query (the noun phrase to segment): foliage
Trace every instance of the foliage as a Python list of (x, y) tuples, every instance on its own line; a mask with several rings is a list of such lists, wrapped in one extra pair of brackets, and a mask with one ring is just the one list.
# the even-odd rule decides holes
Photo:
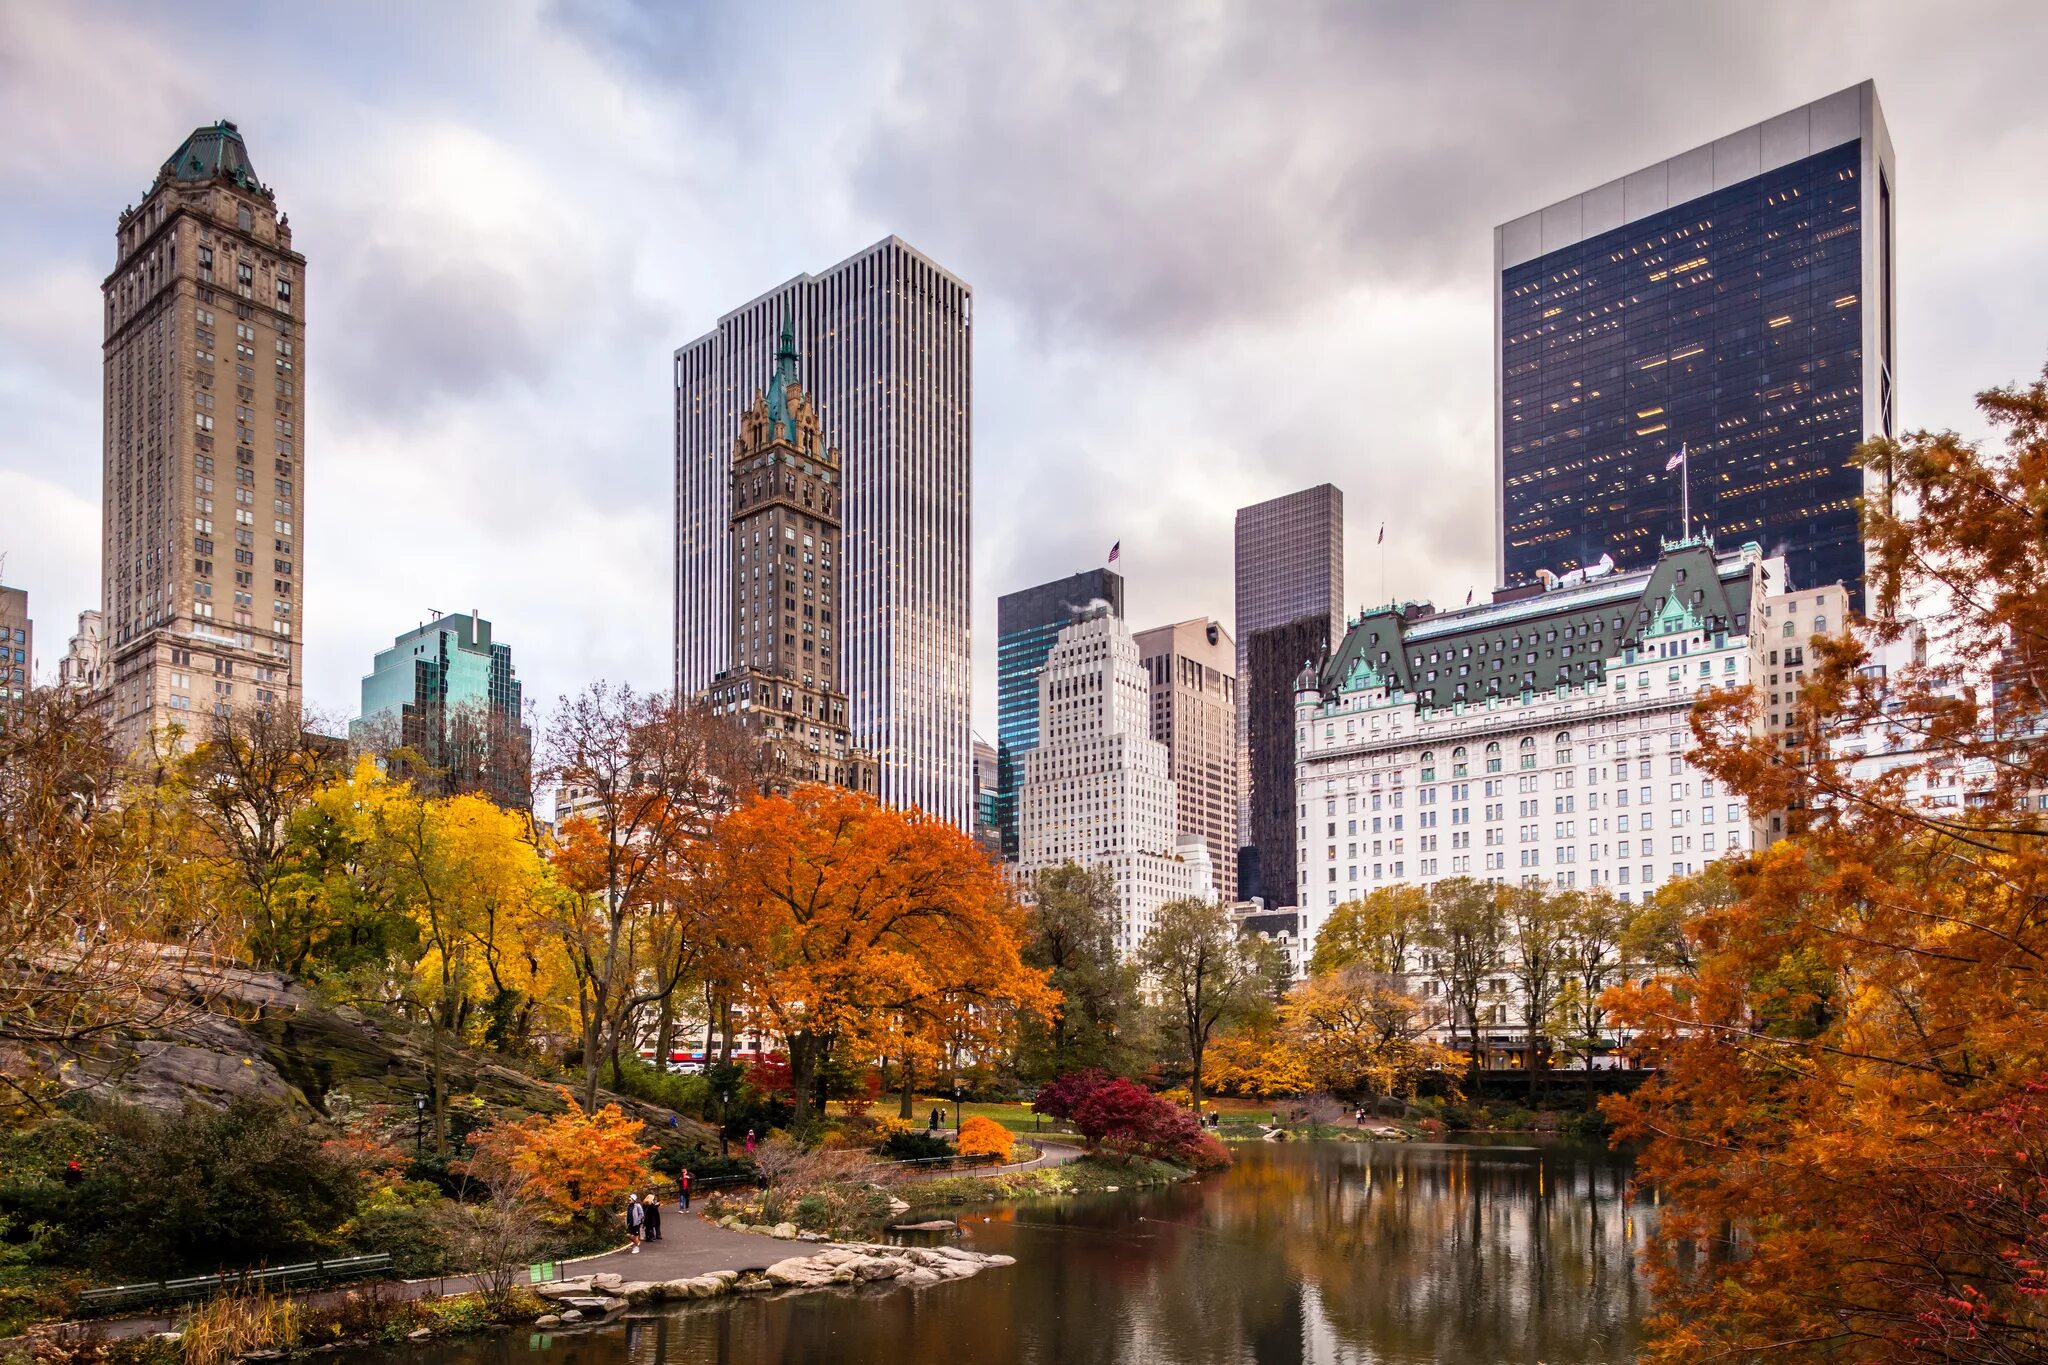
[[(2048, 820), (2030, 797), (2047, 786), (2048, 542), (2048, 382), (1980, 396), (1983, 414), (2007, 435), (2007, 449), (1988, 452), (1950, 433), (1867, 443), (1858, 455), (1887, 497), (1864, 506), (1876, 618), (1859, 636), (1813, 637), (1790, 736), (1768, 737), (1753, 723), (1758, 699), (1743, 690), (1708, 695), (1693, 711), (1698, 764), (1754, 809), (1787, 811), (1791, 837), (1732, 868), (1728, 895), (1701, 897), (1689, 922), (1656, 938), (1678, 948), (1657, 980), (1612, 991), (1614, 1011), (1660, 1074), (1634, 1095), (1605, 1101), (1620, 1138), (1644, 1143), (1639, 1168), (1667, 1200), (1651, 1269), (1658, 1300), (1649, 1360), (1724, 1358), (2008, 1361), (2048, 1357), (2048, 1319), (2040, 1292), (2042, 1083), (2048, 1067)], [(1923, 654), (1897, 608), (1931, 600), (1945, 604)]]
[(1407, 883), (1375, 889), (1362, 899), (1348, 901), (1331, 910), (1317, 936), (1309, 965), (1310, 975), (1321, 976), (1357, 963), (1379, 973), (1399, 973), (1406, 970), (1411, 950), (1421, 942), (1428, 920), (1431, 905), (1425, 889)]
[(1456, 1055), (1425, 1036), (1429, 1024), (1416, 1001), (1398, 989), (1399, 978), (1373, 970), (1361, 961), (1335, 971), (1315, 976), (1295, 987), (1281, 1008), (1281, 1046), (1320, 1088), (1343, 1094), (1382, 1094), (1412, 1096), (1423, 1077), (1456, 1065)]
[(1256, 1018), (1243, 1027), (1217, 1036), (1205, 1058), (1205, 1079), (1214, 1092), (1259, 1099), (1299, 1094), (1319, 1084), (1307, 1057), (1281, 1031), (1278, 1016)]
[(1171, 1016), (1191, 1061), (1190, 1090), (1197, 1110), (1202, 1098), (1203, 1064), (1209, 1040), (1220, 1024), (1246, 1019), (1270, 1009), (1280, 974), (1272, 944), (1239, 936), (1229, 911), (1219, 904), (1195, 899), (1180, 899), (1162, 905), (1142, 943), (1139, 960)]
[(520, 1121), (501, 1120), (471, 1138), (475, 1154), (469, 1164), (470, 1173), (490, 1185), (523, 1181), (523, 1193), (544, 1217), (559, 1223), (603, 1224), (622, 1207), (627, 1195), (646, 1190), (652, 1181), (648, 1144), (641, 1138), (645, 1126), (610, 1104), (591, 1114), (570, 1098), (567, 1112), (553, 1117), (532, 1116)]
[(933, 1160), (951, 1155), (952, 1149), (946, 1138), (937, 1132), (923, 1129), (912, 1129), (908, 1131), (889, 1133), (875, 1149), (877, 1154), (893, 1161)]
[(1468, 1029), (1471, 1068), (1479, 1065), (1479, 1006), (1485, 982), (1500, 964), (1507, 940), (1506, 889), (1465, 877), (1452, 877), (1433, 883), (1428, 888), (1430, 911), (1421, 942), (1444, 982), (1453, 1034), (1461, 1022)]
[(1149, 1158), (1203, 1169), (1228, 1164), (1227, 1154), (1215, 1140), (1204, 1135), (1194, 1112), (1170, 1103), (1131, 1081), (1116, 1077), (1088, 1089), (1079, 1100), (1072, 1115), (1074, 1123), (1093, 1148), (1120, 1156)]
[(799, 1123), (817, 1109), (816, 1083), (831, 1052), (874, 1056), (930, 1024), (966, 1048), (999, 1043), (1014, 1013), (1048, 1011), (1055, 1002), (1042, 970), (1025, 966), (1019, 955), (1022, 924), (997, 871), (961, 831), (919, 812), (886, 808), (867, 796), (823, 786), (804, 786), (786, 797), (763, 798), (725, 815), (714, 841), (712, 878), (723, 889), (731, 920), (726, 941), (736, 996), (762, 1027), (786, 1040)]
[(1140, 1012), (1135, 971), (1116, 949), (1114, 919), (1117, 897), (1114, 876), (1105, 868), (1085, 868), (1070, 862), (1034, 874), (1022, 955), (1025, 964), (1048, 971), (1048, 984), (1060, 997), (1047, 1018), (1026, 1014), (1019, 1043), (1019, 1072), (1033, 1080), (1086, 1067), (1124, 1071), (1132, 1061), (1130, 1031)]
[(977, 1115), (966, 1119), (960, 1127), (957, 1147), (961, 1156), (986, 1156), (1005, 1161), (1009, 1159), (1013, 1142), (1011, 1132), (991, 1119)]
[(1032, 1106), (1035, 1112), (1061, 1120), (1072, 1120), (1082, 1101), (1095, 1090), (1108, 1083), (1111, 1078), (1099, 1068), (1085, 1068), (1058, 1077), (1040, 1087)]

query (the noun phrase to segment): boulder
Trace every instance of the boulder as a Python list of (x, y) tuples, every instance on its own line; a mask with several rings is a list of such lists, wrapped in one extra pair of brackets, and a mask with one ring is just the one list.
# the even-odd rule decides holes
[(695, 1277), (687, 1282), (690, 1298), (708, 1298), (717, 1297), (727, 1292), (732, 1280), (738, 1277), (732, 1272), (720, 1272), (716, 1274)]
[(589, 1282), (594, 1288), (609, 1290), (615, 1289), (624, 1282), (623, 1274), (613, 1273), (598, 1273), (589, 1276)]
[(770, 1230), (770, 1235), (781, 1240), (794, 1240), (798, 1234), (798, 1228), (794, 1223), (785, 1221), (774, 1225)]
[(889, 1211), (893, 1214), (907, 1212), (911, 1206), (908, 1202), (899, 1198), (891, 1197), (888, 1202)]
[(407, 1339), (413, 1341), (423, 1341), (428, 1339), (433, 1335), (432, 1328), (422, 1327), (407, 1333)]
[(933, 1270), (919, 1266), (912, 1266), (894, 1278), (896, 1284), (914, 1287), (920, 1287), (938, 1283), (941, 1277)]
[(862, 1257), (856, 1261), (849, 1263), (857, 1280), (865, 1283), (896, 1278), (906, 1267), (904, 1263), (891, 1258), (881, 1257)]
[(765, 1272), (767, 1279), (779, 1287), (816, 1288), (832, 1282), (836, 1268), (822, 1265), (809, 1257), (793, 1257), (771, 1264)]
[(588, 1295), (593, 1289), (587, 1277), (546, 1283), (533, 1287), (533, 1292), (541, 1298), (553, 1300)]
[(560, 1301), (568, 1309), (574, 1310), (584, 1317), (607, 1315), (624, 1306), (624, 1300), (601, 1296), (593, 1295), (567, 1298)]
[(986, 1266), (997, 1267), (1004, 1267), (1016, 1265), (1016, 1257), (1004, 1254), (991, 1254), (982, 1255), (982, 1261)]
[(803, 1231), (798, 1234), (798, 1239), (808, 1242), (826, 1242), (830, 1239), (826, 1234), (812, 1231)]
[(563, 1320), (561, 1315), (550, 1313), (541, 1315), (535, 1319), (534, 1326), (541, 1328), (552, 1328), (562, 1324)]
[(566, 1324), (580, 1322), (584, 1315), (580, 1310), (569, 1308), (558, 1315), (558, 1322)]
[(667, 1296), (666, 1286), (662, 1282), (626, 1282), (616, 1287), (612, 1293), (634, 1306), (639, 1306), (657, 1301)]

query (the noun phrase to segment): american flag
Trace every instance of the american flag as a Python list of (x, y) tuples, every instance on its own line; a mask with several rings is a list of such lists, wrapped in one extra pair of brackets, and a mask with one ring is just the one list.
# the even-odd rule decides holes
[(1686, 446), (1682, 444), (1678, 451), (1669, 458), (1665, 467), (1667, 473), (1678, 468), (1686, 463), (1687, 457)]
[(1118, 560), (1120, 553), (1120, 541), (1113, 544), (1108, 556), (1107, 562), (1113, 563)]

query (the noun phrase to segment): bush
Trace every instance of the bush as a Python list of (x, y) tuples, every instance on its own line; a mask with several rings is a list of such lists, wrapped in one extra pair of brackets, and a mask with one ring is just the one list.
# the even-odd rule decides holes
[(705, 1117), (713, 1104), (709, 1080), (703, 1075), (656, 1069), (651, 1063), (635, 1058), (622, 1058), (611, 1078), (612, 1088), (621, 1094), (693, 1117)]
[(1110, 1083), (1111, 1078), (1101, 1070), (1090, 1068), (1058, 1077), (1041, 1087), (1033, 1103), (1034, 1112), (1061, 1119), (1072, 1120), (1083, 1101), (1096, 1090)]
[(961, 1127), (958, 1144), (959, 1155), (992, 1157), (1000, 1161), (1009, 1160), (1013, 1139), (1009, 1131), (993, 1119), (977, 1115), (966, 1119)]
[(1227, 1151), (1203, 1133), (1195, 1115), (1126, 1080), (1114, 1080), (1092, 1088), (1074, 1109), (1073, 1121), (1084, 1136), (1098, 1149), (1125, 1156), (1142, 1156), (1194, 1167), (1228, 1165)]
[(875, 1149), (878, 1154), (890, 1160), (921, 1160), (950, 1156), (953, 1149), (944, 1137), (927, 1130), (913, 1129), (907, 1132), (893, 1133)]

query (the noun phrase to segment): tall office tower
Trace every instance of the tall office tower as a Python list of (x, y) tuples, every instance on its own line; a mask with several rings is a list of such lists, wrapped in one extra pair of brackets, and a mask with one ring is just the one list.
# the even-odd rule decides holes
[(226, 715), (234, 707), (298, 709), (304, 634), (302, 464), (305, 266), (272, 191), (257, 179), (240, 132), (226, 121), (196, 129), (163, 165), (142, 203), (119, 217), (116, 267), (104, 282), (103, 598), (110, 655), (111, 718), (122, 741), (138, 747), (153, 730), (174, 723), (193, 741), (192, 712)]
[(421, 759), (402, 774), (440, 794), (480, 791), (508, 808), (529, 804), (531, 734), (523, 716), (523, 692), (507, 645), (494, 639), (491, 623), (474, 612), (443, 615), (395, 638), (394, 645), (374, 656), (372, 672), (361, 679), (361, 716), (350, 723), (350, 745), (359, 751), (386, 754), (403, 746)]
[(33, 626), (29, 616), (29, 597), (25, 589), (0, 586), (0, 730), (18, 722), (33, 682)]
[(841, 506), (845, 486), (839, 452), (826, 445), (816, 409), (798, 380), (799, 359), (792, 329), (784, 326), (772, 377), (743, 416), (731, 457), (729, 665), (714, 678), (707, 695), (716, 714), (731, 716), (766, 743), (773, 786), (822, 782), (873, 793), (873, 760), (856, 750), (849, 728), (847, 696), (840, 684), (844, 635)]
[(1118, 886), (1116, 944), (1123, 955), (1136, 951), (1158, 907), (1171, 899), (1211, 895), (1210, 861), (1198, 840), (1191, 847), (1179, 836), (1175, 786), (1167, 746), (1150, 737), (1149, 684), (1131, 633), (1105, 604), (1062, 629), (1039, 675), (1041, 740), (1028, 756), (1019, 803), (1020, 851), (1018, 870), (1023, 876), (1070, 861), (1109, 871)]
[[(1277, 774), (1282, 766), (1277, 759), (1254, 752), (1250, 723), (1253, 712), (1261, 707), (1291, 707), (1292, 669), (1277, 681), (1267, 679), (1271, 695), (1258, 697), (1248, 656), (1253, 633), (1308, 618), (1321, 618), (1330, 636), (1323, 649), (1333, 648), (1344, 621), (1343, 494), (1335, 485), (1323, 484), (1237, 510), (1235, 522), (1235, 632), (1239, 689), (1239, 759), (1242, 772), (1238, 838), (1255, 849), (1252, 808), (1257, 771)], [(1287, 900), (1241, 883), (1240, 894), (1261, 895), (1277, 906)]]
[(1211, 853), (1213, 893), (1224, 904), (1237, 899), (1236, 859), (1240, 774), (1238, 756), (1236, 651), (1228, 633), (1214, 619), (1197, 618), (1136, 633), (1134, 638), (1149, 679), (1151, 734), (1168, 747), (1171, 772), (1176, 784), (1179, 831), (1201, 836)]
[(77, 630), (69, 641), (65, 658), (59, 661), (58, 685), (66, 690), (89, 693), (97, 692), (103, 684), (105, 657), (105, 627), (103, 614), (94, 608), (79, 612)]
[(1251, 861), (1257, 870), (1256, 888), (1239, 887), (1241, 895), (1258, 895), (1274, 908), (1298, 905), (1296, 873), (1300, 862), (1295, 787), (1296, 759), (1295, 688), (1305, 668), (1319, 669), (1330, 656), (1332, 628), (1328, 617), (1318, 614), (1255, 632), (1246, 650), (1248, 673), (1240, 704), (1248, 712), (1250, 764), (1245, 777), (1249, 789)]
[(893, 235), (819, 275), (800, 275), (721, 318), (713, 331), (675, 351), (676, 495), (676, 686), (683, 693), (699, 693), (732, 664), (727, 612), (733, 589), (727, 553), (731, 448), (760, 376), (772, 369), (779, 327), (792, 317), (825, 443), (845, 453), (843, 644), (839, 652), (854, 742), (879, 764), (879, 795), (890, 804), (920, 807), (968, 831), (973, 821), (969, 659), (972, 298), (966, 284)]
[(999, 597), (997, 619), (998, 732), (996, 790), (993, 814), (1004, 858), (1015, 861), (1019, 855), (1018, 796), (1024, 777), (1025, 758), (1040, 741), (1040, 715), (1038, 677), (1062, 629), (1100, 604), (1119, 620), (1123, 616), (1124, 584), (1120, 574), (1101, 567)]
[[(1786, 560), (1791, 580), (1809, 589), (1841, 582), (1859, 602), (1865, 563), (1855, 504), (1866, 484), (1849, 456), (1863, 438), (1893, 433), (1896, 384), (1893, 307), (1894, 156), (1873, 84), (1866, 82), (1495, 228), (1498, 581), (1513, 584), (1611, 559), (1624, 571), (1654, 563), (1664, 543), (1700, 534), (1730, 545), (1753, 541)], [(1691, 527), (1682, 525), (1689, 478)]]

